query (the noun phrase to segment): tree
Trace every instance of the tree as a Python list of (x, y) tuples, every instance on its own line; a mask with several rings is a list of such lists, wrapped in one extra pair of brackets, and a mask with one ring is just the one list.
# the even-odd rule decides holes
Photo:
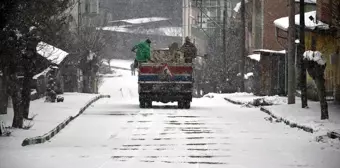
[(102, 60), (104, 55), (105, 49), (109, 43), (108, 41), (113, 37), (109, 34), (105, 34), (105, 31), (102, 30), (103, 25), (107, 24), (107, 20), (103, 20), (105, 21), (92, 27), (88, 26), (82, 26), (78, 29), (80, 30), (75, 36), (75, 41), (72, 47), (74, 51), (78, 57), (76, 58), (79, 62), (78, 66), (81, 70), (83, 75), (83, 88), (82, 93), (97, 93), (98, 89), (98, 79), (97, 74), (99, 70), (100, 61)]
[[(312, 38), (312, 50), (304, 53), (304, 64), (305, 64), (307, 68), (308, 74), (312, 77), (316, 84), (321, 108), (321, 120), (329, 119), (328, 110), (328, 105), (326, 99), (324, 72), (326, 68), (326, 62), (323, 60), (322, 55), (320, 52), (316, 51), (316, 42), (315, 38)], [(316, 62), (315, 59), (318, 58)]]
[[(4, 20), (1, 25), (1, 35), (0, 54), (1, 56), (0, 61), (1, 69), (4, 73), (5, 81), (9, 83), (8, 93), (11, 95), (13, 103), (14, 112), (13, 127), (22, 128), (23, 126), (23, 118), (28, 118), (30, 99), (30, 88), (33, 75), (43, 69), (39, 61), (36, 47), (39, 41), (47, 39), (51, 41), (58, 35), (57, 28), (66, 24), (68, 16), (64, 12), (70, 5), (70, 0), (60, 0), (56, 1), (50, 0), (34, 0), (30, 1), (10, 0), (1, 1), (1, 16), (3, 16)], [(18, 75), (23, 76), (22, 80), (19, 80)]]

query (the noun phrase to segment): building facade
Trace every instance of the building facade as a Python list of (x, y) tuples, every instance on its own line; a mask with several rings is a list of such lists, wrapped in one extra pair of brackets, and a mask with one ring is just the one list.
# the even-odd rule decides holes
[(72, 17), (72, 20), (70, 24), (70, 27), (72, 31), (77, 31), (79, 28), (84, 27), (95, 27), (104, 26), (106, 25), (108, 21), (112, 20), (112, 15), (111, 10), (109, 6), (109, 0), (73, 0), (72, 6), (71, 6), (69, 11)]

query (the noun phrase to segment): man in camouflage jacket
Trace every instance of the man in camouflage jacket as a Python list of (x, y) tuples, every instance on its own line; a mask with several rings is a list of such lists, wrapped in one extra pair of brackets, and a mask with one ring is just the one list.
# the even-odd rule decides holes
[(181, 52), (183, 52), (185, 61), (185, 63), (192, 63), (193, 61), (193, 59), (195, 59), (197, 55), (197, 49), (193, 43), (191, 41), (189, 37), (186, 37), (185, 40), (185, 42), (180, 49)]

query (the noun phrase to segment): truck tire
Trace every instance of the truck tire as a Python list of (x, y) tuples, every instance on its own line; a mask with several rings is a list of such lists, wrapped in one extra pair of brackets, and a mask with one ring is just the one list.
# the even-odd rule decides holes
[(178, 101), (178, 109), (183, 109), (184, 107), (184, 102), (182, 101)]
[(143, 100), (138, 101), (141, 102), (139, 104), (140, 108), (146, 108), (146, 102)]
[(152, 101), (146, 101), (145, 103), (145, 107), (148, 108), (152, 108)]
[(190, 101), (186, 101), (182, 103), (184, 104), (183, 105), (185, 109), (190, 109), (191, 103)]

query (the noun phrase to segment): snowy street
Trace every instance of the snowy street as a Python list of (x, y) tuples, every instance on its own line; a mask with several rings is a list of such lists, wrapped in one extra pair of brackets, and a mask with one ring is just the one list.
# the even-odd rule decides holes
[[(0, 149), (0, 168), (51, 168), (55, 167), (70, 168), (79, 167), (83, 168), (142, 167), (190, 167), (271, 168), (307, 167), (312, 168), (338, 168), (340, 164), (340, 143), (334, 144), (316, 142), (312, 134), (278, 123), (272, 123), (265, 120), (268, 116), (257, 108), (246, 108), (232, 104), (220, 97), (193, 99), (192, 108), (188, 110), (177, 109), (177, 103), (169, 104), (154, 103), (153, 109), (140, 109), (138, 105), (137, 76), (131, 76), (131, 71), (115, 69), (122, 77), (105, 77), (100, 89), (100, 93), (112, 95), (110, 99), (102, 99), (96, 102), (79, 117), (72, 122), (49, 142), (33, 146)], [(125, 66), (129, 67), (128, 61), (126, 64), (118, 63)]]

